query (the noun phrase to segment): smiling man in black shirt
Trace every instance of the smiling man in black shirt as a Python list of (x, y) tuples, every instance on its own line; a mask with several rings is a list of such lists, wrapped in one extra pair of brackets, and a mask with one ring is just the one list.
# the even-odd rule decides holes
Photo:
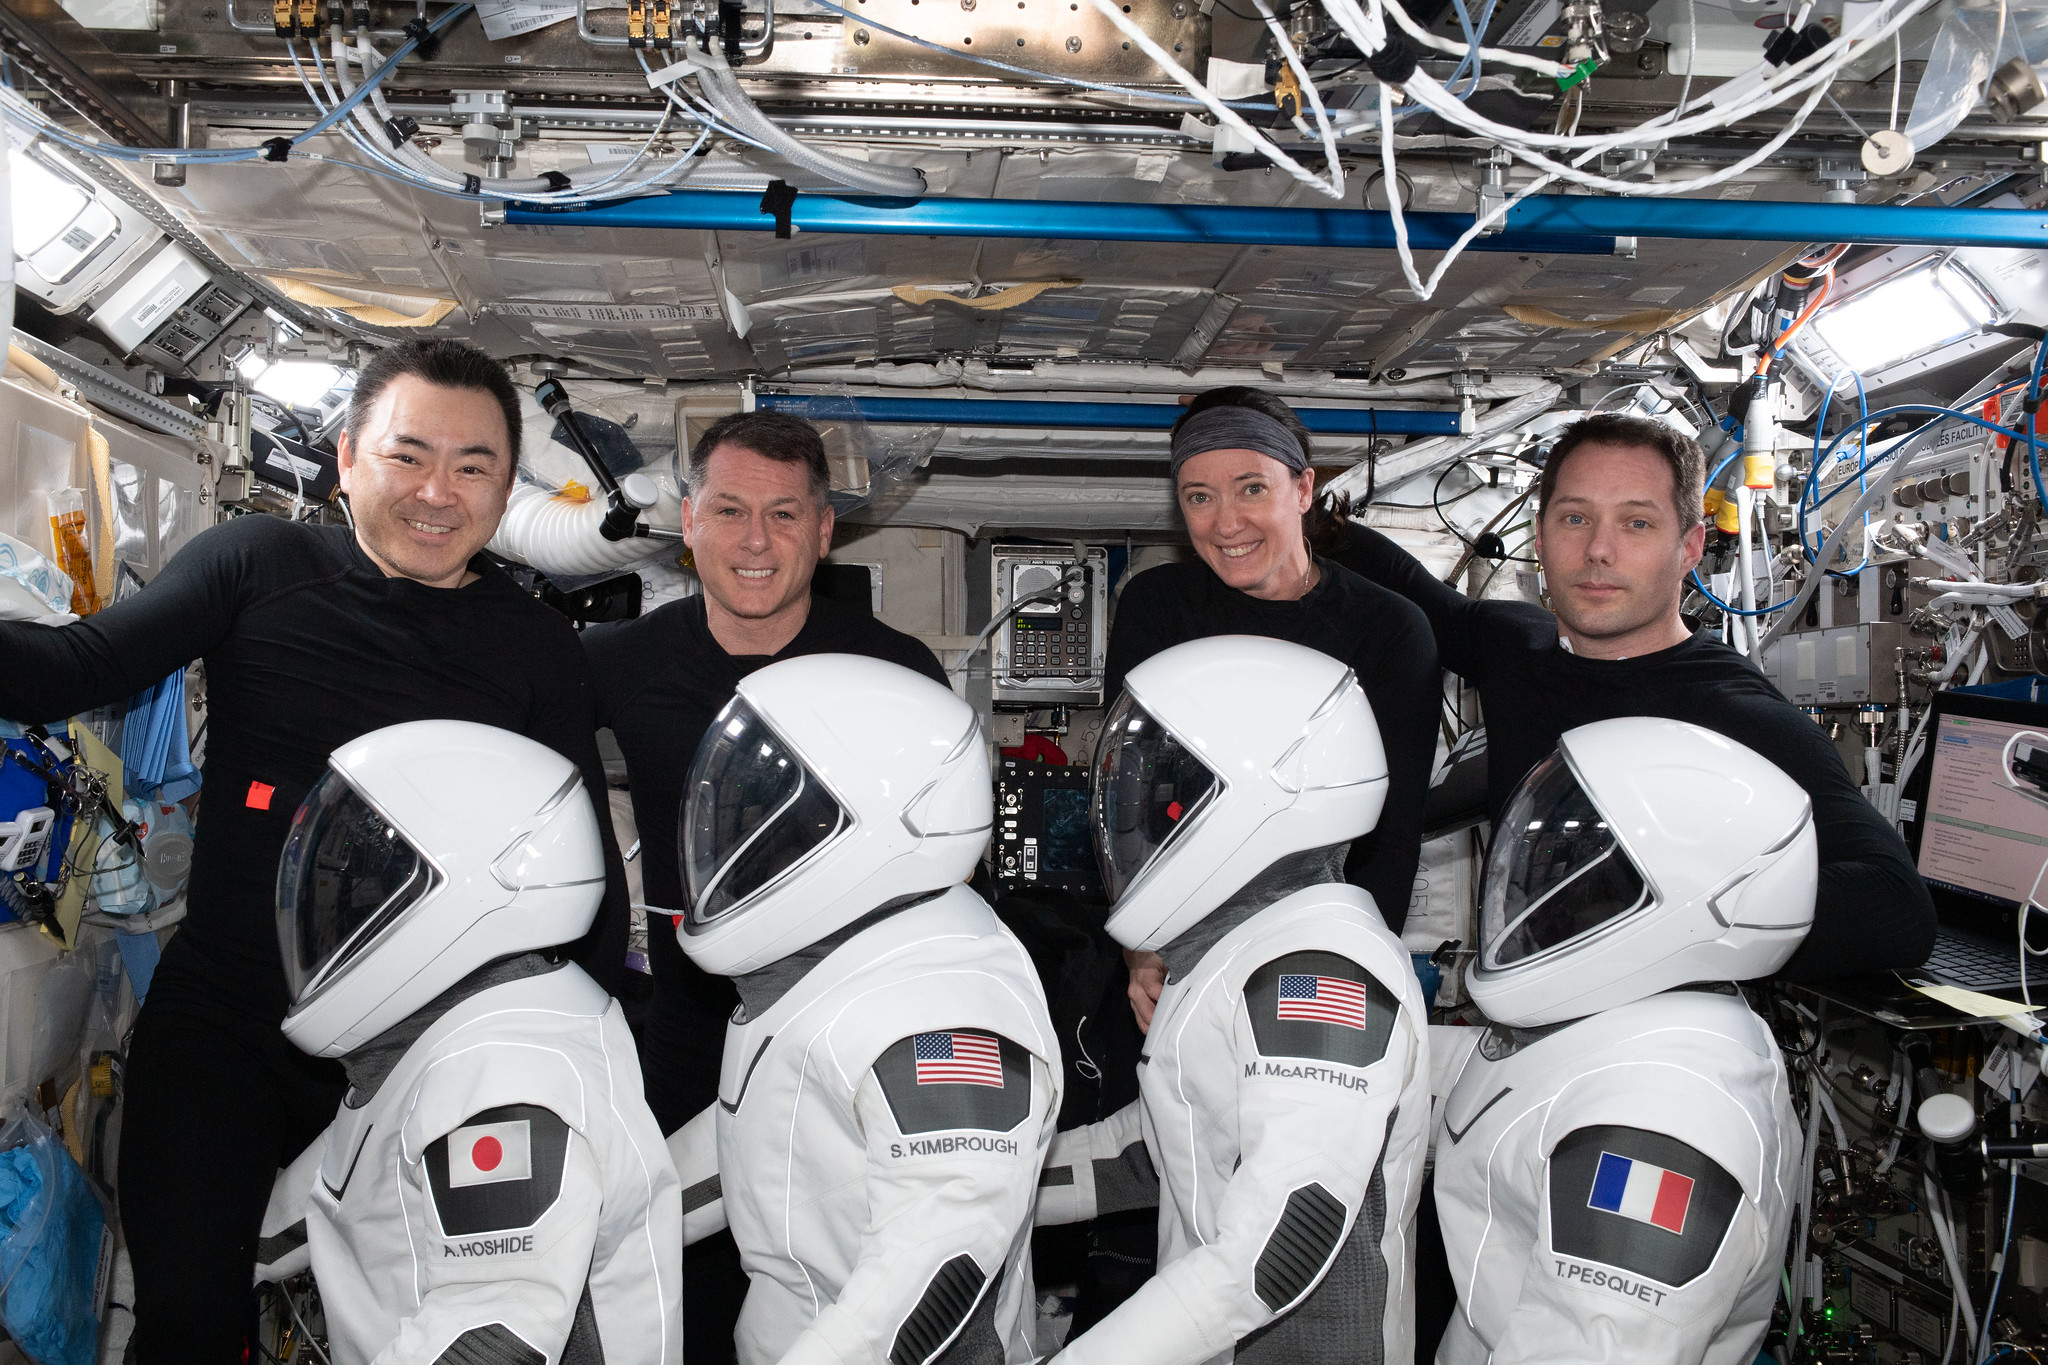
[[(305, 526), (270, 516), (245, 516), (201, 533), (139, 594), (72, 625), (0, 624), (0, 716), (48, 722), (130, 696), (202, 656), (208, 675), (209, 741), (185, 921), (167, 948), (135, 1028), (126, 1068), (118, 1195), (136, 1280), (136, 1347), (141, 1363), (244, 1361), (256, 1237), (276, 1173), (328, 1125), (347, 1085), (339, 1064), (303, 1055), (278, 1030), (288, 1004), (276, 925), (275, 894), (280, 852), (297, 808), (337, 747), (376, 728), (422, 719), (459, 719), (499, 726), (545, 743), (578, 764), (592, 799), (604, 792), (585, 663), (568, 622), (528, 596), (479, 554), (497, 527), (516, 467), (520, 421), (516, 393), (498, 361), (456, 342), (409, 343), (381, 353), (360, 374), (339, 452), (354, 528)], [(603, 821), (611, 893), (577, 957), (608, 988), (622, 971), (626, 922), (623, 867)]]
[(1935, 928), (1933, 905), (1898, 832), (1866, 801), (1825, 734), (1731, 647), (1705, 632), (1689, 631), (1678, 613), (1685, 580), (1702, 554), (1703, 461), (1697, 445), (1658, 422), (1602, 414), (1575, 423), (1557, 438), (1540, 477), (1537, 549), (1555, 614), (1528, 603), (1470, 600), (1438, 580), (1387, 537), (1353, 524), (1339, 558), (1354, 570), (1414, 601), (1430, 618), (1442, 664), (1479, 688), (1487, 726), (1489, 813), (1495, 817), (1525, 772), (1551, 753), (1561, 732), (1595, 721), (1628, 714), (1666, 717), (1705, 726), (1768, 756), (1811, 797), (1821, 867), (1814, 922), (1805, 942), (1780, 975), (1793, 982), (1920, 965), (1932, 948)]
[[(1862, 796), (1827, 737), (1731, 647), (1707, 633), (1688, 630), (1679, 612), (1685, 580), (1702, 555), (1704, 462), (1697, 444), (1658, 422), (1598, 414), (1567, 427), (1552, 447), (1538, 482), (1537, 552), (1556, 614), (1528, 603), (1471, 600), (1439, 581), (1389, 538), (1352, 523), (1334, 557), (1366, 578), (1405, 596), (1428, 615), (1441, 664), (1479, 688), (1487, 727), (1488, 813), (1494, 820), (1523, 776), (1552, 752), (1563, 731), (1618, 716), (1647, 715), (1687, 721), (1724, 734), (1773, 760), (1810, 795), (1821, 866), (1812, 929), (1780, 976), (1802, 981), (1919, 964), (1933, 948), (1933, 905), (1898, 834)], [(1426, 1187), (1418, 1227), (1417, 1361), (1431, 1359), (1455, 1301), (1431, 1194)]]
[[(649, 1103), (665, 1132), (672, 1132), (716, 1099), (726, 1023), (740, 1000), (730, 980), (695, 968), (683, 952), (674, 925), (686, 906), (679, 861), (679, 819), (697, 744), (744, 677), (782, 658), (844, 652), (883, 659), (948, 682), (931, 651), (913, 638), (811, 591), (817, 566), (830, 547), (834, 519), (829, 503), (829, 472), (820, 436), (807, 421), (784, 414), (761, 412), (726, 416), (706, 430), (689, 454), (683, 528), (704, 591), (630, 622), (592, 628), (582, 637), (596, 683), (598, 723), (611, 728), (626, 759), (649, 906), (648, 958), (654, 987), (642, 1036), (642, 1066)], [(733, 1359), (733, 1327), (747, 1284), (728, 1234), (689, 1247), (685, 1265), (685, 1357), (696, 1363)]]

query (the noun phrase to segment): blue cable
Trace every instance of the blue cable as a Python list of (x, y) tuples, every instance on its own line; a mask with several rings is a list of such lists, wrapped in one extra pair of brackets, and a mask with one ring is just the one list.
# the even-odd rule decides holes
[(2040, 398), (2044, 364), (2048, 364), (2048, 339), (2037, 347), (2036, 360), (2029, 380), (2027, 426), (2029, 459), (2040, 505), (2048, 510), (2048, 482), (2044, 482), (2040, 460), (2035, 408)]
[[(1719, 599), (1702, 581), (1695, 566), (1690, 572), (1691, 581), (1697, 590), (1724, 613), (1739, 616), (1763, 616), (1782, 609), (1793, 599), (1785, 599), (1775, 604), (1753, 609), (1746, 609), (1734, 606)], [(1731, 453), (1720, 462), (1707, 479), (1704, 486), (1708, 488), (1714, 487), (1723, 472), (1744, 453), (1739, 438)]]
[[(2034, 447), (2035, 439), (2031, 435), (2002, 426), (1974, 414), (1930, 404), (1903, 404), (1870, 413), (1855, 425), (1844, 429), (1827, 448), (1826, 455), (1830, 457), (1848, 435), (1886, 417), (1910, 413), (1926, 413), (1960, 419)], [(1912, 438), (1926, 431), (1935, 424), (1928, 422), (1908, 433), (1882, 459), (1890, 459), (1906, 446)], [(1846, 490), (1852, 485), (1847, 480), (1826, 494), (1817, 496), (1814, 511)]]
[[(79, 137), (45, 119), (39, 124), (31, 124), (35, 131), (72, 150), (109, 159), (132, 162), (167, 162), (178, 164), (245, 161), (269, 158), (267, 146), (229, 149), (132, 148)], [(289, 139), (294, 148), (327, 131), (364, 101), (403, 58), (417, 50), (421, 39), (414, 37), (403, 43), (383, 65), (349, 96), (313, 124)], [(427, 26), (427, 36), (435, 36), (475, 7), (466, 0), (443, 12)]]
[[(1490, 27), (1499, 0), (1489, 0), (1476, 25), (1472, 22), (1464, 0), (1454, 0), (1456, 13), (1468, 50), (1446, 83), (1444, 88), (1461, 100), (1468, 100), (1477, 87), (1482, 74), (1483, 59), (1480, 54), (1480, 46), (1485, 34)], [(1466, 75), (1468, 67), (1471, 73), (1467, 88), (1461, 93), (1453, 88), (1461, 77)]]
[[(1821, 457), (1821, 436), (1834, 392), (1839, 382), (1839, 375), (1831, 379), (1816, 420), (1811, 474), (1801, 492), (1798, 505), (1797, 528), (1802, 552), (1809, 563), (1817, 563), (1820, 546), (1808, 542), (1807, 523), (1810, 495), (1817, 495), (1823, 469)], [(1869, 413), (1865, 388), (1858, 372), (1850, 370), (1849, 374), (1856, 386), (1860, 414), (1858, 429), (1867, 429)], [(1868, 449), (1859, 442), (1858, 479), (1859, 488), (1867, 487)], [(1853, 569), (1824, 571), (1841, 578), (1851, 578), (1860, 573), (1869, 563), (1867, 538), (1864, 557)], [(1864, 515), (1864, 528), (1867, 536), (1870, 518), (1867, 509)]]
[[(1989, 1340), (1992, 1322), (2006, 1267), (2006, 1259), (2010, 1254), (2012, 1228), (2016, 1204), (2018, 1170), (2016, 1162), (2011, 1164), (2007, 1214), (1999, 1267), (1982, 1320), (1985, 1337), (1985, 1351), (1979, 1355), (1980, 1362), (1989, 1360)], [(2017, 1107), (2020, 1097), (2015, 1090), (2012, 1094), (2012, 1102)]]

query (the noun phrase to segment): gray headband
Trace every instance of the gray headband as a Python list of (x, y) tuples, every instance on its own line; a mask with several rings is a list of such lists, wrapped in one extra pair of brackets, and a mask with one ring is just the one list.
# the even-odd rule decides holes
[(1218, 406), (1204, 410), (1185, 420), (1171, 440), (1171, 474), (1176, 477), (1182, 464), (1191, 457), (1213, 450), (1242, 449), (1258, 452), (1281, 462), (1297, 474), (1308, 468), (1308, 460), (1296, 435), (1279, 420), (1255, 409), (1237, 406)]

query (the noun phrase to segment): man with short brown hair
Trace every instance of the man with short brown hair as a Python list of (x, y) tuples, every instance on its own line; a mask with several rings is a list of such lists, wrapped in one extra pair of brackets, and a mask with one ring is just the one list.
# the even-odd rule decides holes
[(1781, 976), (1798, 981), (1919, 965), (1931, 949), (1935, 930), (1933, 907), (1900, 836), (1862, 796), (1828, 739), (1739, 653), (1707, 632), (1694, 633), (1679, 614), (1685, 583), (1703, 552), (1702, 457), (1694, 441), (1650, 419), (1599, 414), (1567, 426), (1552, 447), (1539, 480), (1536, 549), (1553, 611), (1525, 603), (1470, 600), (1439, 581), (1391, 540), (1363, 526), (1350, 526), (1341, 562), (1418, 603), (1430, 617), (1443, 665), (1479, 687), (1487, 726), (1489, 815), (1495, 817), (1522, 776), (1552, 751), (1561, 732), (1582, 724), (1627, 714), (1660, 716), (1706, 726), (1764, 754), (1796, 780), (1812, 798), (1821, 865), (1813, 929)]
[[(1933, 906), (1900, 836), (1863, 796), (1826, 736), (1735, 650), (1708, 632), (1692, 632), (1679, 613), (1686, 580), (1704, 551), (1703, 461), (1696, 443), (1658, 422), (1602, 413), (1567, 426), (1551, 448), (1539, 480), (1536, 547), (1553, 612), (1525, 602), (1471, 600), (1444, 584), (1385, 535), (1353, 523), (1336, 558), (1359, 573), (1412, 599), (1430, 617), (1442, 664), (1479, 688), (1486, 724), (1489, 817), (1495, 820), (1525, 774), (1554, 751), (1562, 732), (1596, 721), (1639, 714), (1685, 721), (1716, 731), (1768, 757), (1808, 793), (1821, 863), (1812, 930), (1779, 976), (1798, 981), (1919, 965), (1931, 950), (1935, 931)], [(1432, 1198), (1424, 1197), (1418, 1277), (1418, 1359), (1427, 1359), (1452, 1309)]]
[[(288, 1001), (276, 930), (277, 866), (295, 812), (336, 748), (366, 733), (409, 720), (456, 719), (495, 725), (544, 743), (581, 767), (587, 792), (603, 792), (586, 666), (569, 623), (531, 598), (480, 554), (501, 519), (518, 460), (518, 398), (500, 362), (455, 341), (407, 342), (379, 353), (360, 373), (338, 455), (352, 526), (311, 526), (262, 515), (240, 516), (195, 536), (139, 594), (73, 624), (0, 623), (0, 716), (49, 722), (135, 694), (200, 656), (206, 661), (210, 710), (205, 781), (184, 922), (168, 945), (137, 1022), (125, 1069), (119, 1188), (121, 1216), (136, 1276), (136, 1351), (142, 1364), (246, 1360), (257, 1233), (275, 1175), (330, 1123), (348, 1082), (340, 1065), (301, 1055), (278, 1031)], [(624, 967), (623, 867), (602, 819), (611, 892), (575, 957), (609, 990)]]
[[(682, 526), (703, 591), (632, 621), (590, 628), (582, 636), (597, 688), (598, 724), (612, 729), (627, 762), (650, 918), (647, 953), (654, 986), (640, 1045), (648, 1100), (665, 1133), (672, 1133), (717, 1098), (726, 1024), (740, 1000), (730, 980), (696, 968), (683, 953), (675, 926), (686, 906), (678, 854), (680, 816), (698, 743), (744, 677), (778, 660), (827, 652), (866, 655), (910, 668), (944, 684), (949, 680), (928, 648), (861, 611), (812, 594), (813, 575), (830, 547), (834, 524), (828, 468), (821, 438), (808, 421), (772, 411), (722, 417), (696, 441), (686, 465)], [(685, 1358), (702, 1365), (733, 1359), (733, 1327), (747, 1284), (729, 1234), (692, 1245), (685, 1261)]]

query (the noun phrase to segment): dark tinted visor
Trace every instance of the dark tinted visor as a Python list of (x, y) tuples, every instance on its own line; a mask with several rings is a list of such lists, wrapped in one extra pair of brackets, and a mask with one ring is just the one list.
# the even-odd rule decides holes
[(278, 904), (281, 955), (291, 997), (296, 1004), (340, 973), (431, 889), (436, 878), (432, 866), (395, 827), (358, 794), (340, 773), (330, 769), (316, 784), (296, 814), (279, 867)]

